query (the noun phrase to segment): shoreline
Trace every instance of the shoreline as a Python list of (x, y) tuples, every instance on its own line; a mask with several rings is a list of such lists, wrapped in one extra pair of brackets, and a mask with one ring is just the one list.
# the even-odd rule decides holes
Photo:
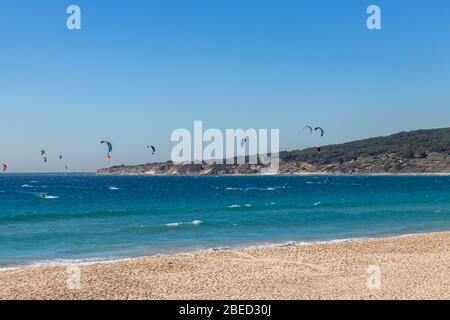
[(396, 237), (411, 236), (429, 233), (419, 233), (417, 234), (395, 235), (384, 237), (351, 238), (313, 241), (299, 241), (289, 240), (281, 242), (266, 242), (266, 244), (258, 244), (216, 247), (179, 251), (131, 256), (106, 257), (102, 257), (70, 259), (61, 259), (59, 258), (33, 261), (28, 263), (0, 267), (0, 273), (7, 271), (52, 267), (66, 267), (72, 265), (78, 265), (80, 266), (98, 264), (113, 263), (145, 258), (162, 257), (177, 255), (204, 253), (223, 251), (244, 250), (271, 248), (294, 247), (300, 246), (317, 245), (339, 243), (354, 241), (359, 241), (380, 239)]
[(326, 173), (317, 172), (313, 173), (309, 173), (285, 174), (282, 173), (266, 175), (262, 174), (232, 174), (210, 175), (207, 174), (203, 175), (194, 175), (172, 174), (157, 174), (135, 173), (94, 173), (94, 175), (101, 176), (136, 176), (159, 177), (225, 177), (257, 177), (261, 176), (270, 177), (297, 177), (320, 176), (344, 176), (348, 177), (369, 176), (436, 176), (450, 176), (450, 172), (422, 173), (360, 173), (356, 174), (344, 173)]
[[(450, 270), (450, 231), (409, 235), (404, 235), (382, 238), (334, 240), (323, 243), (311, 243), (280, 246), (198, 251), (80, 264), (81, 276), (81, 286), (79, 290), (67, 289), (67, 266), (41, 266), (0, 271), (0, 299), (191, 299), (433, 299), (450, 299), (450, 281), (446, 275)], [(367, 267), (378, 264), (382, 271), (382, 286), (380, 290), (367, 289)]]
[(413, 237), (423, 235), (430, 235), (442, 233), (450, 233), (450, 231), (431, 231), (429, 232), (407, 234), (397, 234), (378, 236), (333, 239), (329, 240), (313, 240), (309, 241), (297, 240), (288, 240), (277, 242), (273, 242), (265, 241), (260, 244), (256, 244), (217, 247), (194, 249), (182, 251), (175, 251), (151, 254), (145, 254), (132, 256), (102, 257), (81, 258), (67, 259), (60, 258), (40, 260), (15, 265), (0, 267), (0, 273), (7, 271), (52, 267), (65, 267), (73, 265), (84, 266), (98, 264), (105, 264), (138, 259), (158, 257), (168, 257), (176, 255), (198, 254), (223, 251), (250, 250), (267, 249), (289, 247), (298, 247), (318, 245), (336, 244), (350, 242), (367, 241), (387, 239), (407, 237)]
[(100, 173), (95, 171), (89, 172), (71, 172), (61, 171), (59, 172), (8, 172), (1, 174), (5, 176), (20, 175), (83, 175), (106, 176), (132, 176), (171, 177), (247, 177), (266, 176), (285, 177), (308, 176), (346, 176), (350, 177), (367, 176), (450, 176), (450, 172), (440, 172), (426, 173), (420, 172), (416, 173), (412, 172), (408, 173), (382, 173), (384, 172), (376, 173), (341, 173), (319, 172), (305, 172), (293, 174), (292, 173), (286, 174), (282, 173), (266, 175), (264, 174), (229, 174), (211, 175), (205, 174), (201, 175), (171, 174), (157, 174), (135, 173)]

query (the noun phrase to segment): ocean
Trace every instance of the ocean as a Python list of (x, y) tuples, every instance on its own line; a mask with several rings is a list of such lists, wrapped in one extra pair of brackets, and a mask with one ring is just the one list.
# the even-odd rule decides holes
[(100, 176), (93, 174), (1, 174), (0, 179), (0, 269), (38, 264), (51, 264), (108, 260), (132, 257), (209, 249), (280, 245), (361, 238), (367, 238), (450, 230), (450, 176), (273, 176), (193, 177)]

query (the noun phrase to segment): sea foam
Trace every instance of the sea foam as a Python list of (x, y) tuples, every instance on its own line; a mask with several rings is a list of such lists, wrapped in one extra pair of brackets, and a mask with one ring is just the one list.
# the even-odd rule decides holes
[(164, 226), (171, 227), (178, 227), (182, 225), (199, 225), (203, 223), (203, 221), (199, 220), (194, 220), (190, 222), (178, 222), (165, 224)]

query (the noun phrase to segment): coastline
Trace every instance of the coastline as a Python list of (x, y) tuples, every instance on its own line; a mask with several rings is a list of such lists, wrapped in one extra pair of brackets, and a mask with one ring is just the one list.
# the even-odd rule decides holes
[(351, 177), (364, 176), (450, 176), (450, 172), (420, 173), (407, 173), (403, 172), (397, 173), (344, 173), (322, 172), (306, 172), (293, 174), (291, 173), (280, 173), (268, 175), (256, 174), (222, 174), (218, 175), (198, 174), (164, 174), (142, 173), (102, 173), (97, 172), (93, 175), (102, 176), (145, 176), (164, 177), (168, 176), (173, 177), (244, 177), (269, 176), (292, 177), (325, 176), (340, 176), (338, 177), (347, 176)]
[[(415, 235), (407, 235), (384, 238), (347, 240), (270, 247), (200, 251), (100, 262), (80, 264), (81, 276), (80, 289), (68, 289), (66, 266), (45, 266), (0, 271), (0, 299), (450, 299), (450, 281), (447, 276), (450, 271), (450, 231)], [(381, 289), (367, 289), (367, 268), (374, 265), (381, 267)]]
[(197, 254), (221, 251), (250, 250), (257, 249), (290, 247), (318, 245), (357, 241), (372, 240), (396, 237), (405, 237), (431, 233), (436, 233), (434, 232), (423, 232), (425, 233), (398, 235), (394, 235), (375, 237), (348, 238), (327, 240), (307, 241), (293, 241), (267, 242), (243, 245), (228, 246), (193, 249), (186, 249), (183, 251), (172, 251), (161, 253), (136, 255), (134, 256), (128, 256), (98, 257), (82, 259), (57, 259), (39, 260), (31, 262), (0, 267), (0, 273), (7, 271), (52, 267), (66, 267), (70, 265), (76, 265), (81, 266), (97, 264), (114, 263), (118, 262), (144, 258), (160, 257), (164, 257), (176, 255)]

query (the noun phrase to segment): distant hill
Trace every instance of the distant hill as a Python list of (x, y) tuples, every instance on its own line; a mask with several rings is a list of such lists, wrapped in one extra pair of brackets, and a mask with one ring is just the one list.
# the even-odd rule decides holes
[(428, 154), (435, 152), (448, 155), (450, 151), (450, 128), (445, 128), (441, 129), (419, 130), (414, 131), (397, 133), (389, 136), (377, 137), (345, 143), (322, 147), (322, 151), (319, 158), (314, 148), (279, 153), (282, 160), (289, 162), (298, 162), (321, 163), (326, 164), (336, 162), (355, 160), (360, 157), (377, 156), (385, 154), (390, 154), (403, 159), (422, 158), (426, 158)]
[[(381, 174), (385, 173), (394, 174), (423, 173), (450, 173), (450, 127), (441, 129), (419, 130), (397, 133), (389, 136), (372, 138), (340, 144), (324, 146), (319, 154), (314, 148), (280, 152), (280, 174)], [(159, 175), (218, 175), (241, 174), (258, 174), (264, 165), (200, 165), (194, 164), (174, 165), (171, 161), (163, 163), (155, 163), (136, 166), (119, 166), (98, 170), (98, 174), (136, 174)]]

